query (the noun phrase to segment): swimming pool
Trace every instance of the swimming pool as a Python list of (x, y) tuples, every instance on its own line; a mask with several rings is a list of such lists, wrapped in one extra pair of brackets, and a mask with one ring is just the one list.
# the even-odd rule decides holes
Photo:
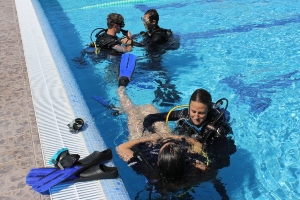
[[(106, 61), (95, 64), (88, 59), (78, 60), (81, 51), (89, 41), (90, 32), (97, 27), (105, 27), (106, 16), (113, 11), (125, 16), (125, 29), (129, 28), (133, 34), (144, 29), (141, 22), (136, 22), (148, 8), (156, 8), (160, 15), (160, 26), (172, 29), (181, 39), (180, 49), (165, 53), (162, 60), (154, 65), (145, 56), (143, 49), (134, 48), (133, 53), (138, 56), (137, 69), (127, 90), (136, 104), (150, 103), (155, 99), (154, 92), (158, 86), (157, 79), (175, 85), (182, 99), (177, 104), (187, 103), (191, 93), (197, 88), (202, 87), (211, 92), (214, 101), (224, 97), (228, 98), (237, 151), (231, 158), (231, 163), (229, 167), (221, 169), (218, 174), (225, 186), (228, 196), (232, 199), (300, 199), (299, 183), (300, 179), (299, 156), (299, 112), (300, 48), (298, 44), (300, 28), (300, 4), (296, 1), (195, 1), (155, 1), (124, 1), (108, 2), (100, 1), (78, 2), (63, 0), (51, 1), (39, 0), (81, 92), (101, 134), (107, 146), (112, 148), (127, 140), (126, 117), (122, 115), (117, 117), (111, 116), (109, 111), (91, 97), (98, 95), (117, 105), (118, 101), (116, 93), (118, 63)], [(114, 153), (114, 164), (120, 168), (120, 174), (132, 200), (139, 192), (140, 199), (147, 199), (148, 193), (145, 189), (145, 179), (137, 175)], [(192, 198), (219, 199), (220, 197), (210, 182), (195, 187), (195, 193), (189, 192)], [(156, 104), (160, 111), (168, 111), (172, 106), (160, 106)]]

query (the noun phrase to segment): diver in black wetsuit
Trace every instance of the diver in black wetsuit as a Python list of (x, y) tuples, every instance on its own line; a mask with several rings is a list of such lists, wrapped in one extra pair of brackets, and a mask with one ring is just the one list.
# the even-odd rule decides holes
[(141, 34), (144, 38), (142, 43), (148, 48), (148, 51), (154, 48), (159, 45), (161, 45), (167, 43), (169, 39), (172, 35), (172, 31), (170, 29), (166, 29), (160, 28), (158, 24), (159, 18), (159, 16), (156, 10), (155, 9), (151, 9), (147, 11), (141, 19), (145, 27), (148, 31), (146, 32), (141, 32)]
[[(96, 35), (96, 47), (99, 48), (103, 49), (114, 50), (117, 52), (122, 52), (120, 53), (128, 52), (132, 50), (132, 37), (130, 31), (126, 31), (122, 29), (125, 26), (124, 19), (121, 14), (114, 13), (110, 13), (107, 18), (107, 23), (108, 29), (104, 29), (97, 33)], [(116, 34), (121, 32), (125, 36), (124, 38), (120, 40), (116, 35)], [(90, 44), (94, 46), (95, 44)]]
[(217, 104), (221, 104), (224, 99), (219, 100), (216, 104), (212, 104), (212, 99), (210, 93), (203, 89), (197, 89), (192, 95), (190, 99), (189, 108), (168, 113), (162, 113), (150, 114), (145, 117), (143, 124), (145, 129), (149, 131), (155, 132), (152, 127), (152, 123), (159, 121), (177, 121), (178, 124), (174, 131), (175, 134), (188, 136), (196, 139), (203, 144), (204, 150), (210, 155), (210, 159), (217, 164), (219, 169), (220, 168), (229, 166), (230, 160), (229, 156), (237, 150), (231, 137), (232, 135), (232, 130), (228, 123), (229, 119), (229, 113), (226, 109), (221, 109), (217, 107)]
[[(97, 62), (104, 59), (113, 60), (123, 53), (130, 52), (134, 43), (132, 40), (132, 36), (129, 30), (123, 30), (125, 25), (123, 16), (119, 14), (115, 13), (110, 13), (107, 17), (107, 29), (103, 28), (97, 28), (93, 30), (90, 36), (92, 43), (89, 44), (87, 48), (82, 51), (81, 57), (77, 57), (72, 60), (76, 62), (83, 66), (87, 65), (85, 57), (88, 55), (92, 62)], [(124, 34), (122, 38), (117, 37), (117, 33), (120, 33)], [(95, 34), (96, 39), (94, 40), (92, 37), (96, 30), (100, 30)]]

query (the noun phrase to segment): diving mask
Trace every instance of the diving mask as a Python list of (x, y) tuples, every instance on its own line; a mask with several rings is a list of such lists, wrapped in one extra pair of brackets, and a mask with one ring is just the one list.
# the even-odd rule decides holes
[(151, 23), (150, 22), (150, 20), (148, 19), (143, 18), (145, 17), (141, 17), (142, 22), (145, 24)]
[(79, 118), (77, 118), (71, 122), (67, 125), (69, 128), (71, 132), (75, 132), (79, 131), (83, 128), (84, 124), (84, 123), (83, 119)]

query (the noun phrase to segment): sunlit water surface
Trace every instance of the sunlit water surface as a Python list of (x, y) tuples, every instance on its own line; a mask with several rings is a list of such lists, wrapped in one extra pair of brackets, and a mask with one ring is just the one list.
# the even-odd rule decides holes
[[(151, 103), (155, 98), (155, 92), (159, 86), (159, 82), (176, 85), (176, 90), (180, 92), (181, 101), (169, 106), (159, 106), (160, 102), (153, 103), (161, 111), (169, 111), (173, 106), (187, 103), (192, 92), (201, 87), (211, 92), (214, 101), (225, 96), (228, 100), (237, 151), (232, 157), (230, 166), (219, 170), (218, 176), (224, 185), (229, 199), (300, 199), (299, 135), (300, 87), (300, 47), (299, 43), (300, 27), (300, 2), (283, 0), (263, 1), (208, 0), (174, 1), (100, 1), (94, 0), (84, 1), (57, 0), (53, 1), (40, 0), (41, 4), (85, 100), (107, 146), (112, 148), (126, 141), (128, 134), (125, 114), (114, 118), (108, 110), (92, 98), (95, 94), (118, 106), (118, 98), (116, 94), (119, 60), (95, 62), (87, 56), (80, 59), (81, 52), (90, 41), (90, 33), (97, 27), (106, 28), (106, 18), (108, 14), (114, 12), (122, 14), (125, 18), (125, 29), (129, 29), (133, 34), (145, 30), (140, 18), (148, 8), (156, 8), (160, 15), (160, 27), (172, 29), (175, 35), (180, 36), (180, 49), (167, 51), (158, 62), (147, 57), (143, 49), (135, 47), (132, 53), (138, 57), (135, 73), (127, 89), (128, 94), (136, 104)], [(141, 199), (148, 199), (149, 191), (144, 190), (146, 186), (145, 178), (137, 174), (120, 159), (114, 151), (114, 164), (119, 167), (121, 176), (132, 199), (137, 196)], [(211, 183), (207, 182), (197, 186), (182, 197), (193, 199), (221, 199)], [(157, 196), (154, 191), (153, 197)]]

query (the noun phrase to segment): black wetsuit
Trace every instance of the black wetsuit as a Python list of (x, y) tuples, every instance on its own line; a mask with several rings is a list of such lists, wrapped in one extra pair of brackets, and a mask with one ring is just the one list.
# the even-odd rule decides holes
[[(101, 51), (104, 50), (110, 50), (105, 52), (108, 53), (111, 55), (119, 55), (123, 53), (121, 52), (119, 52), (113, 49), (112, 47), (113, 47), (116, 45), (121, 45), (121, 42), (117, 36), (115, 36), (107, 34), (107, 29), (102, 29), (95, 35), (96, 39), (96, 43), (97, 49), (98, 47)], [(88, 46), (93, 47), (94, 47), (94, 44), (92, 43)]]
[[(219, 189), (221, 186), (221, 191), (225, 191), (225, 195), (219, 194), (223, 197), (228, 195), (226, 195), (226, 191), (221, 182), (216, 178), (217, 174), (217, 170), (210, 163), (207, 170), (201, 170), (195, 167), (195, 162), (200, 161), (205, 164), (207, 160), (203, 155), (199, 155), (199, 153), (191, 153), (187, 150), (190, 148), (190, 144), (184, 139), (180, 141), (171, 139), (167, 140), (162, 140), (155, 144), (148, 142), (139, 144), (132, 148), (135, 156), (128, 161), (128, 165), (133, 168), (136, 173), (144, 176), (147, 178), (149, 187), (149, 193), (148, 197), (152, 195), (152, 193), (157, 193), (161, 194), (165, 197), (176, 197), (176, 195), (184, 195), (181, 199), (191, 199), (186, 197), (190, 197), (189, 192), (191, 186), (197, 185), (202, 182), (212, 181), (217, 182)], [(161, 148), (166, 142), (170, 142), (174, 143), (182, 149), (185, 156), (185, 165), (184, 176), (177, 181), (167, 181), (158, 173), (159, 171), (157, 163), (158, 161), (158, 153)], [(140, 155), (142, 155), (143, 159), (140, 159)], [(216, 190), (219, 192), (220, 189)], [(151, 187), (154, 186), (154, 189)], [(143, 160), (147, 160), (146, 162)]]
[[(150, 182), (155, 182), (159, 179), (157, 161), (158, 163), (158, 154), (161, 147), (165, 144), (169, 142), (175, 143), (176, 145), (180, 146), (184, 153), (186, 162), (186, 166), (191, 166), (189, 165), (197, 160), (201, 161), (205, 164), (206, 160), (207, 159), (197, 153), (189, 153), (188, 150), (190, 145), (184, 138), (180, 141), (172, 139), (166, 139), (164, 140), (159, 141), (155, 144), (154, 144), (150, 142), (141, 143), (137, 145), (133, 148), (134, 154), (135, 156), (128, 161), (128, 165), (133, 168), (136, 173), (144, 175), (148, 180)], [(138, 158), (141, 153), (143, 157), (144, 155), (145, 160), (142, 159), (144, 158)]]
[(120, 39), (116, 36), (113, 36), (106, 33), (107, 30), (105, 30), (105, 32), (98, 35), (97, 36), (96, 43), (97, 47), (101, 48), (102, 49), (112, 49), (112, 47), (116, 45), (120, 45), (122, 43), (118, 40)]
[(169, 29), (164, 29), (157, 26), (158, 27), (150, 32), (151, 31), (149, 31), (143, 34), (144, 40), (143, 38), (142, 44), (143, 44), (149, 48), (153, 48), (157, 46), (157, 45), (161, 45), (167, 43), (169, 39), (172, 35), (172, 31)]
[[(230, 161), (229, 156), (236, 151), (236, 147), (233, 140), (230, 136), (232, 134), (232, 130), (227, 121), (224, 115), (216, 122), (214, 124), (214, 120), (218, 117), (220, 110), (213, 109), (209, 112), (207, 117), (205, 121), (199, 125), (194, 125), (192, 121), (189, 117), (188, 109), (174, 111), (168, 116), (168, 121), (178, 121), (178, 125), (174, 131), (175, 134), (188, 136), (196, 139), (203, 144), (205, 151), (210, 155), (210, 159), (218, 165), (216, 168), (220, 168), (228, 166)], [(152, 124), (157, 121), (165, 121), (168, 113), (167, 112), (163, 113), (151, 114), (145, 117), (143, 124), (145, 129), (153, 132)]]

